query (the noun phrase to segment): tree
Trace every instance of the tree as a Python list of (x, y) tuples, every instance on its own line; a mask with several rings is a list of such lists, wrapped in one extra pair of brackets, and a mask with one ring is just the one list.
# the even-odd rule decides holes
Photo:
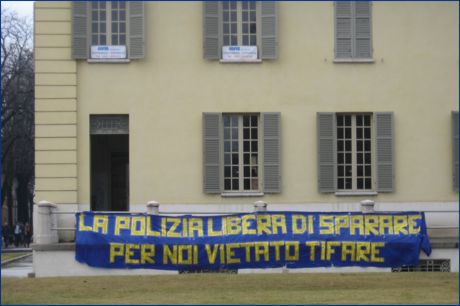
[(33, 202), (34, 176), (34, 68), (32, 42), (32, 27), (30, 21), (25, 18), (20, 18), (16, 12), (1, 8), (1, 84), (2, 88), (1, 121), (2, 160), (1, 202), (4, 206), (5, 198), (8, 209), (8, 218), (9, 224), (13, 223), (12, 209), (13, 205), (13, 195), (16, 194), (18, 207), (18, 221), (31, 221), (30, 214)]

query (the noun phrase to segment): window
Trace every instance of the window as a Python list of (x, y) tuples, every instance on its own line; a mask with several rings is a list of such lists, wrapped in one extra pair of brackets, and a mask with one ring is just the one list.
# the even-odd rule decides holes
[(90, 3), (91, 9), (91, 45), (126, 45), (127, 21), (127, 9), (126, 2), (122, 1), (118, 2), (114, 1), (110, 2), (106, 1), (95, 1)]
[(74, 1), (72, 4), (72, 58), (77, 59), (92, 59), (92, 61), (127, 61), (127, 59), (139, 59), (144, 57), (144, 3), (141, 1)]
[(371, 122), (371, 115), (359, 115), (337, 114), (337, 191), (368, 191), (373, 189), (372, 178), (372, 151)]
[(259, 138), (258, 134), (259, 130), (259, 115), (223, 115), (224, 129), (224, 191), (259, 191)]
[[(203, 53), (205, 59), (214, 59), (228, 61), (253, 61), (260, 62), (260, 59), (277, 59), (277, 53), (278, 42), (277, 33), (277, 5), (276, 1), (203, 1), (204, 11), (203, 17), (204, 31)], [(247, 48), (237, 48), (243, 46)]]
[(385, 113), (317, 113), (318, 151), (318, 188), (320, 193), (336, 193), (340, 195), (352, 195), (361, 194), (366, 195), (377, 192), (394, 192), (394, 168), (393, 150), (394, 146), (393, 123), (393, 113)]
[(280, 154), (281, 148), (280, 113), (223, 114), (219, 113), (203, 113), (203, 189), (206, 194), (220, 194), (224, 196), (248, 196), (255, 195), (259, 196), (263, 193), (280, 193), (281, 187)]
[(257, 9), (258, 3), (254, 1), (231, 1), (222, 3), (223, 37), (223, 46), (258, 46), (257, 39), (258, 36), (257, 31)]
[(346, 61), (372, 61), (372, 41), (371, 18), (371, 3), (368, 1), (337, 1), (335, 4), (335, 56), (336, 62)]

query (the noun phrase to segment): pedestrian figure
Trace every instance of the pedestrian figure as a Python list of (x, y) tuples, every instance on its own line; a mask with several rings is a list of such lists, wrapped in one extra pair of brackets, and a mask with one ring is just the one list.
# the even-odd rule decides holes
[(8, 247), (10, 243), (10, 231), (9, 226), (7, 222), (6, 221), (2, 228), (2, 235), (5, 247), (5, 248), (9, 248)]
[(21, 227), (22, 226), (18, 223), (17, 222), (14, 231), (14, 236), (15, 240), (14, 243), (16, 247), (18, 247), (20, 243), (22, 232)]
[(29, 248), (31, 237), (31, 230), (30, 226), (28, 222), (26, 222), (24, 226), (24, 247)]

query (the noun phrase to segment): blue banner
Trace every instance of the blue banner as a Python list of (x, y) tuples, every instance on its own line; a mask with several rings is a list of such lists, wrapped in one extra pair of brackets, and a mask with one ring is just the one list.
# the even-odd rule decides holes
[(127, 213), (103, 213), (83, 212), (76, 215), (76, 260), (94, 267), (117, 268), (146, 268), (170, 270), (205, 270), (285, 267), (289, 268), (342, 266), (383, 267), (399, 267), (405, 265), (417, 265), (421, 249), (430, 256), (431, 248), (427, 234), (424, 212), (389, 213), (275, 212), (246, 213), (218, 216), (167, 216)]

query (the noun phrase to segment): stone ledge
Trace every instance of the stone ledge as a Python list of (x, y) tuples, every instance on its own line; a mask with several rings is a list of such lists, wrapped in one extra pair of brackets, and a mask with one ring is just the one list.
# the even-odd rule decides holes
[(76, 243), (73, 242), (69, 243), (65, 243), (45, 244), (31, 244), (31, 247), (33, 251), (75, 251), (75, 244)]
[(459, 238), (457, 237), (430, 237), (430, 243), (432, 248), (435, 249), (450, 249), (455, 248), (453, 249), (458, 249), (459, 245)]

